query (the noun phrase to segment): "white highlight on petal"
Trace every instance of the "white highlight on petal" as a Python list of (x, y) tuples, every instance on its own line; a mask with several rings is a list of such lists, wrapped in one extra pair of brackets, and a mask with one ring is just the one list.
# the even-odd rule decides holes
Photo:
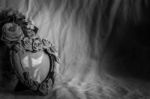
[(22, 60), (24, 68), (25, 67), (29, 67), (29, 56), (25, 56)]
[(31, 59), (32, 63), (32, 67), (34, 67), (42, 63), (42, 60), (44, 56), (44, 54), (42, 54), (39, 58), (35, 59), (33, 58)]

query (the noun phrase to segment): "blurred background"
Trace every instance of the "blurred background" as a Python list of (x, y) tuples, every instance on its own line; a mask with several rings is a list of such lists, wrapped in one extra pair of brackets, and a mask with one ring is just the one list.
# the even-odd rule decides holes
[(8, 59), (9, 57), (8, 52), (5, 47), (1, 46), (0, 49), (0, 99), (34, 99), (102, 99), (150, 99), (150, 84), (149, 86), (150, 78), (150, 36), (150, 29), (149, 0), (0, 0), (0, 10), (8, 8), (12, 8), (17, 10), (21, 12), (28, 18), (30, 18), (39, 29), (38, 33), (42, 38), (46, 38), (52, 42), (56, 47), (58, 54), (60, 58), (60, 62), (58, 76), (56, 80), (55, 88), (51, 94), (45, 97), (13, 94), (12, 92), (14, 89), (16, 83), (16, 79), (10, 71), (9, 64)]

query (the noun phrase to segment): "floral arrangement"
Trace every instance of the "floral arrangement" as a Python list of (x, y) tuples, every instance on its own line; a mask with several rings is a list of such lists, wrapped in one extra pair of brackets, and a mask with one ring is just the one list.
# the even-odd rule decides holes
[[(7, 10), (5, 10), (0, 13), (0, 32), (1, 40), (10, 48), (14, 46), (14, 45), (21, 44), (24, 50), (34, 52), (41, 50), (43, 49), (41, 48), (47, 48), (53, 45), (47, 40), (46, 39), (42, 39), (37, 35), (38, 29), (37, 27), (33, 25), (33, 23), (30, 19), (26, 19), (24, 15), (15, 10), (9, 9)], [(55, 47), (51, 48), (51, 51), (54, 52), (54, 48)]]

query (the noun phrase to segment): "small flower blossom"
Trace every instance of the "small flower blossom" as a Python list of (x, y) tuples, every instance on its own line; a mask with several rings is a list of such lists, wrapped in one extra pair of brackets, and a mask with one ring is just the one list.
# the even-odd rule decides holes
[(33, 42), (32, 46), (34, 51), (37, 51), (42, 49), (42, 42), (40, 38), (35, 38), (33, 41)]
[(51, 42), (45, 39), (42, 39), (43, 46), (45, 49), (51, 47), (52, 46)]
[(30, 38), (36, 37), (35, 36), (35, 32), (29, 29), (30, 30), (26, 30), (26, 35)]
[(31, 51), (32, 51), (32, 39), (30, 39), (27, 37), (26, 36), (23, 40), (23, 43), (22, 41), (23, 45), (22, 43), (23, 46), (26, 50)]

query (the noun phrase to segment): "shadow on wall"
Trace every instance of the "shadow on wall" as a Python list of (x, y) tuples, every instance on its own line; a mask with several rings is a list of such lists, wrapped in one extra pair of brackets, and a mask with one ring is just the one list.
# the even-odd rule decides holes
[[(71, 99), (76, 96), (76, 98), (81, 98), (85, 99), (88, 98), (95, 99), (111, 97), (116, 98), (124, 96), (124, 98), (127, 94), (128, 88), (124, 88), (121, 84), (116, 83), (112, 78), (106, 77), (105, 73), (106, 73), (114, 77), (116, 76), (121, 78), (123, 77), (128, 78), (134, 78), (135, 76), (131, 72), (137, 73), (142, 69), (136, 69), (138, 72), (134, 72), (137, 65), (140, 63), (141, 64), (138, 68), (142, 68), (143, 63), (148, 64), (149, 55), (146, 55), (149, 50), (146, 48), (143, 49), (139, 44), (136, 39), (137, 35), (134, 30), (131, 34), (130, 27), (140, 23), (144, 14), (142, 9), (146, 9), (147, 0), (137, 0), (133, 2), (129, 0), (78, 0), (13, 0), (13, 4), (11, 0), (0, 0), (0, 9), (10, 8), (17, 9), (28, 17), (30, 17), (39, 29), (38, 33), (42, 38), (46, 38), (50, 40), (56, 47), (58, 51), (61, 58), (59, 74), (61, 75), (61, 79), (56, 87), (60, 93), (57, 98), (65, 97)], [(126, 73), (120, 72), (121, 68)], [(78, 92), (71, 90), (71, 88), (79, 91)], [(2, 67), (7, 64), (2, 63)], [(131, 74), (127, 71), (130, 70)], [(131, 69), (131, 63), (133, 67)], [(72, 93), (77, 93), (75, 94), (69, 94)], [(135, 78), (137, 79), (140, 77)], [(140, 41), (140, 39), (137, 40)], [(3, 51), (0, 52), (3, 53)], [(145, 57), (145, 59), (142, 58)]]

